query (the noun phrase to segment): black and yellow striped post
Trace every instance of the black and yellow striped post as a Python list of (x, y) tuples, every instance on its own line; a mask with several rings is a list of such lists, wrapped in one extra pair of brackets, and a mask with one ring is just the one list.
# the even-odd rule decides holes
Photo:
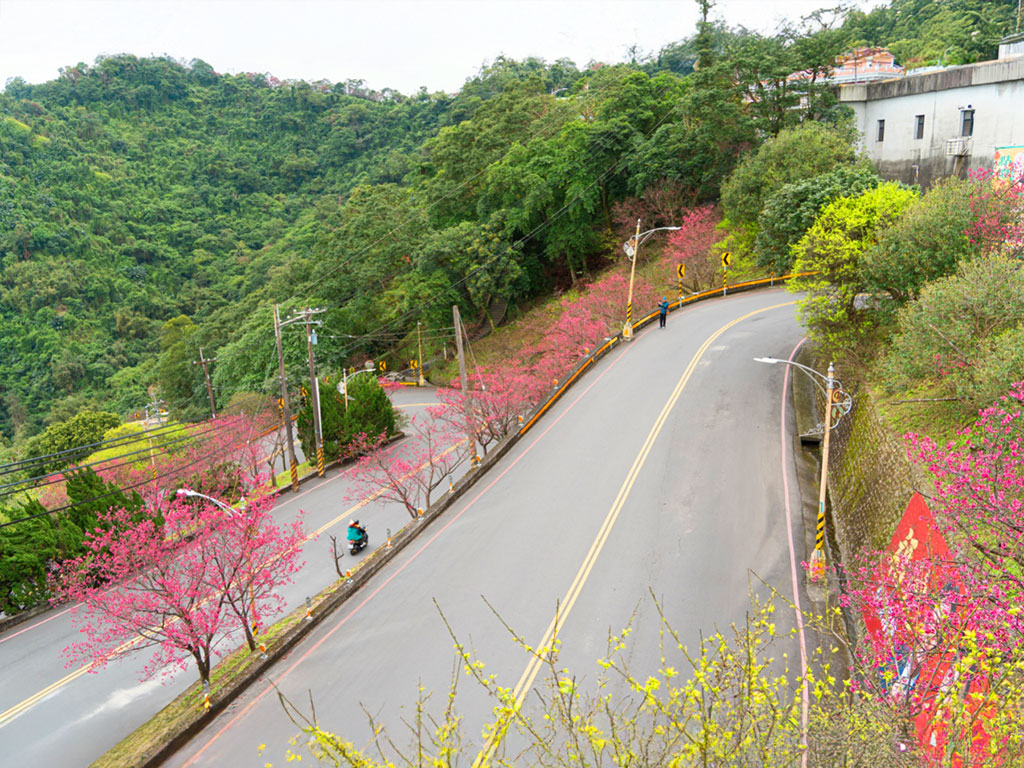
[(291, 477), (292, 485), (295, 490), (298, 490), (299, 486), (298, 471), (298, 467), (297, 463), (293, 457), (290, 463), (290, 473)]
[(317, 457), (317, 470), (319, 478), (325, 476), (325, 458), (322, 444), (318, 444), (316, 449)]
[(685, 264), (681, 263), (677, 265), (678, 289), (678, 296), (680, 304), (681, 304), (684, 297), (683, 294), (683, 279), (685, 276)]
[(819, 503), (816, 523), (815, 546), (811, 558), (809, 574), (812, 581), (816, 581), (824, 575), (825, 567), (824, 547), (825, 531), (825, 511), (831, 426), (833, 415), (833, 399), (835, 390), (834, 365), (830, 363), (827, 374), (826, 391), (824, 407), (825, 411), (823, 426), (822, 461), (822, 467), (819, 494)]
[(722, 252), (721, 261), (723, 272), (723, 296), (727, 295), (727, 275), (731, 260), (731, 255), (728, 251)]
[(631, 264), (627, 304), (626, 320), (623, 330), (623, 338), (630, 341), (633, 337), (632, 312), (632, 301), (636, 262), (640, 239), (640, 230), (641, 220), (637, 219), (636, 232), (633, 239), (624, 244), (624, 250), (631, 260)]
[(211, 707), (210, 698), (210, 684), (208, 680), (204, 680), (202, 683), (202, 687), (204, 696), (203, 701), (203, 706), (204, 710), (208, 711)]

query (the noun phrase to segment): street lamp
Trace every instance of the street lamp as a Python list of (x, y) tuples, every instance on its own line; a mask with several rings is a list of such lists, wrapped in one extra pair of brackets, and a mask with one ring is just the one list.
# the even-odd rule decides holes
[(622, 245), (624, 251), (631, 261), (631, 266), (627, 304), (626, 320), (623, 330), (623, 338), (630, 341), (633, 337), (632, 314), (632, 297), (635, 271), (636, 259), (640, 245), (648, 239), (654, 233), (660, 231), (676, 231), (682, 227), (659, 227), (648, 230), (642, 233), (640, 231), (641, 220), (638, 218), (635, 236)]
[[(240, 504), (241, 510), (237, 509), (211, 496), (185, 488), (179, 488), (174, 493), (178, 497), (200, 498), (210, 502), (225, 512), (230, 517), (234, 517), (244, 515), (247, 509), (245, 497), (241, 497)], [(252, 631), (255, 636), (258, 632), (259, 627), (256, 618), (256, 610), (254, 592), (254, 587), (251, 576), (251, 560), (247, 553), (247, 561), (250, 578), (249, 588), (251, 609)]]
[[(175, 491), (175, 495), (178, 497), (202, 498), (212, 503), (219, 508), (228, 513), (228, 515), (233, 517), (240, 514), (240, 511), (215, 498), (208, 495), (187, 489), (182, 488)], [(245, 506), (244, 497), (242, 501), (243, 511)]]
[[(789, 360), (784, 360), (768, 357), (753, 358), (755, 361), (768, 364), (782, 363), (796, 367), (808, 375), (825, 397), (825, 413), (822, 425), (823, 433), (821, 478), (819, 492), (819, 503), (816, 524), (815, 547), (811, 558), (810, 575), (813, 582), (823, 575), (825, 565), (824, 554), (825, 514), (830, 437), (831, 430), (852, 409), (852, 396), (844, 391), (841, 382), (834, 378), (834, 367), (831, 362), (826, 376), (812, 368)], [(823, 388), (821, 381), (826, 382)]]
[(354, 372), (349, 376), (343, 367), (343, 376), (342, 380), (338, 385), (338, 389), (344, 396), (345, 410), (347, 411), (349, 399), (347, 389), (347, 380), (364, 373), (377, 373), (372, 360), (367, 360), (364, 364), (364, 368)]

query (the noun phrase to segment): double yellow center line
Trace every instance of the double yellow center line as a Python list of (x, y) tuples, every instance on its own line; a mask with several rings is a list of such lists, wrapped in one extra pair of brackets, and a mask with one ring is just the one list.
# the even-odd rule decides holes
[[(47, 686), (31, 696), (0, 713), (0, 728), (56, 691), (97, 667), (97, 663), (91, 662), (86, 664)], [(381, 496), (386, 491), (383, 487), (376, 492), (360, 501), (317, 529), (305, 536), (301, 544), (307, 543), (343, 520), (362, 507)], [(144, 638), (137, 636), (126, 641), (111, 652), (110, 659), (123, 654), (139, 643)], [(465, 443), (464, 438), (441, 453), (442, 457)], [(407, 477), (425, 467), (428, 462), (426, 461), (403, 478)], [(286, 503), (292, 499), (285, 499)]]
[(560, 632), (603, 548), (637, 478), (662, 428), (705, 352), (724, 333), (741, 322), (755, 315), (796, 303), (791, 301), (770, 306), (747, 313), (722, 326), (705, 341), (692, 358), (657, 418), (630, 469), (585, 558), (566, 594), (513, 691), (515, 707), (494, 728), (490, 737), (473, 763), (474, 768), (483, 768), (488, 765), (520, 709), (546, 659), (546, 654)]

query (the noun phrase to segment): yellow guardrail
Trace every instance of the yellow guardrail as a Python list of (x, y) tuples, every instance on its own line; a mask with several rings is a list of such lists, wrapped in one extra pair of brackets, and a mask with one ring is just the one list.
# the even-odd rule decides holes
[[(622, 340), (621, 332), (606, 341), (603, 345), (585, 357), (570, 374), (534, 412), (520, 428), (519, 435), (524, 435), (553, 404), (558, 401), (567, 389), (578, 379), (580, 375), (608, 352), (614, 345)], [(669, 304), (669, 311), (673, 311), (685, 305), (699, 301), (725, 295), (729, 290), (743, 290), (763, 286), (773, 286), (776, 282), (781, 283), (793, 278), (816, 274), (812, 271), (809, 271), (741, 282), (693, 294), (674, 301)], [(633, 323), (634, 331), (653, 321), (658, 314), (657, 309)]]

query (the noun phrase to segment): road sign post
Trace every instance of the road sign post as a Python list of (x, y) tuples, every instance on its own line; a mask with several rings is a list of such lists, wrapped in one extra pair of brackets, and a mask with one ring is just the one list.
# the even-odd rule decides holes
[(685, 264), (681, 263), (677, 265), (678, 287), (678, 292), (680, 306), (683, 299), (683, 279), (685, 276)]
[(731, 256), (730, 252), (726, 251), (722, 253), (721, 260), (723, 271), (723, 296), (727, 295), (727, 278), (728, 268), (731, 262)]

